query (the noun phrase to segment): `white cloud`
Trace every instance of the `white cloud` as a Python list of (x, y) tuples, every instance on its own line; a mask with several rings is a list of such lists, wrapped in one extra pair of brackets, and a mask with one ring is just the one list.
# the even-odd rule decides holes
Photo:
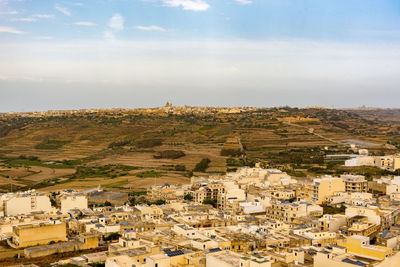
[(20, 34), (24, 34), (25, 32), (18, 30), (12, 27), (4, 26), (0, 26), (0, 33), (5, 33)]
[(243, 5), (251, 4), (252, 2), (252, 0), (235, 0), (235, 2), (236, 2)]
[(185, 10), (200, 11), (204, 11), (210, 8), (210, 5), (206, 2), (203, 0), (160, 0), (165, 4), (163, 5), (174, 7), (180, 7)]
[(50, 36), (40, 36), (35, 39), (44, 40), (50, 40), (54, 38)]
[(116, 30), (123, 30), (124, 28), (124, 17), (117, 13), (116, 14), (112, 14), (114, 15), (110, 18), (108, 26), (113, 29)]
[(56, 10), (62, 13), (67, 16), (70, 16), (71, 14), (71, 13), (68, 8), (62, 6), (58, 4), (57, 4), (54, 6), (55, 10)]
[(32, 17), (25, 17), (23, 18), (15, 18), (11, 19), (11, 21), (16, 22), (16, 21), (25, 22), (33, 22), (37, 21), (37, 19)]
[(46, 19), (55, 18), (55, 16), (54, 15), (44, 14), (35, 14), (30, 17), (12, 18), (11, 21), (16, 22), (18, 21), (23, 22), (35, 22), (39, 19)]
[(76, 25), (83, 26), (88, 26), (88, 27), (92, 26), (96, 26), (96, 24), (92, 22), (86, 21), (79, 21), (81, 22), (77, 22), (73, 23)]
[(4, 12), (0, 12), (1, 15), (13, 15), (20, 14), (16, 11), (8, 11)]
[(137, 29), (145, 31), (153, 31), (166, 32), (167, 30), (161, 27), (153, 25), (149, 26), (144, 26), (138, 25), (140, 26), (136, 26)]
[(55, 15), (51, 14), (35, 14), (31, 16), (33, 17), (43, 19), (48, 19), (55, 18)]

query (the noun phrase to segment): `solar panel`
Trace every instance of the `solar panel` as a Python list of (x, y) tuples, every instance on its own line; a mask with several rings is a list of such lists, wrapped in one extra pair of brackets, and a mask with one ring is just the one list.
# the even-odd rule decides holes
[(356, 261), (346, 258), (341, 261), (344, 262), (352, 264), (359, 266), (366, 266), (366, 264), (360, 261)]
[(168, 255), (166, 256), (172, 257), (180, 255), (183, 255), (184, 253), (184, 252), (179, 250), (173, 251), (172, 251), (169, 249), (165, 249), (164, 252)]

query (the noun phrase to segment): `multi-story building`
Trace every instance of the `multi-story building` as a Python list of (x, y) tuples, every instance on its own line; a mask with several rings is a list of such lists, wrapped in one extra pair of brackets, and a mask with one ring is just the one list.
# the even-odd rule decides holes
[(319, 224), (318, 227), (321, 231), (327, 231), (334, 232), (338, 231), (340, 227), (346, 225), (346, 219), (345, 215), (337, 214), (334, 215), (326, 214), (322, 216), (324, 217), (318, 219)]
[(272, 219), (287, 222), (293, 223), (297, 219), (304, 217), (307, 215), (307, 209), (305, 204), (289, 203), (291, 202), (281, 201), (277, 201), (273, 203), (272, 204), (272, 205), (266, 208), (266, 217)]
[(190, 193), (192, 197), (194, 202), (199, 203), (203, 203), (204, 199), (209, 199), (213, 200), (217, 202), (220, 196), (224, 193), (225, 193), (225, 188), (224, 184), (220, 183), (212, 182), (213, 183), (208, 183), (199, 187), (194, 186), (189, 192)]
[(389, 182), (386, 186), (386, 194), (389, 195), (392, 200), (395, 199), (400, 199), (400, 176), (396, 176), (391, 180)]
[(306, 184), (300, 185), (298, 184), (295, 189), (296, 195), (297, 200), (303, 200), (309, 202), (311, 202), (313, 194), (313, 186), (312, 188), (311, 184)]
[(336, 192), (344, 192), (345, 190), (345, 183), (343, 179), (335, 177), (329, 176), (325, 176), (325, 177), (318, 179), (314, 179), (313, 184), (313, 192), (312, 201), (318, 204), (321, 204), (325, 202), (327, 197), (331, 196)]
[(139, 210), (140, 210), (140, 215), (142, 219), (146, 221), (159, 220), (163, 214), (163, 212), (161, 208), (157, 206), (153, 205), (152, 206), (142, 205), (136, 205), (138, 206), (134, 206)]
[(50, 200), (48, 196), (44, 194), (35, 193), (34, 191), (27, 191), (27, 192), (12, 194), (8, 194), (2, 198), (4, 203), (2, 203), (3, 207), (4, 215), (9, 216), (22, 215), (29, 214), (35, 212), (51, 212), (52, 208)]
[(226, 187), (224, 192), (219, 195), (218, 202), (217, 201), (218, 208), (223, 210), (227, 209), (232, 210), (239, 209), (239, 202), (242, 202), (246, 200), (246, 195), (245, 190), (241, 189), (235, 184), (231, 184), (229, 185), (225, 185)]
[(348, 192), (367, 192), (368, 190), (368, 182), (363, 175), (341, 175), (340, 178), (342, 178), (344, 180), (345, 184), (345, 191)]
[(398, 155), (389, 155), (385, 156), (359, 156), (345, 161), (345, 166), (350, 166), (348, 167), (357, 166), (375, 166), (382, 169), (390, 171), (394, 171), (400, 168), (400, 156)]
[(206, 185), (208, 186), (207, 187), (210, 191), (210, 198), (214, 200), (218, 200), (219, 195), (225, 193), (225, 186), (221, 183), (210, 183)]
[(67, 241), (66, 232), (66, 223), (50, 224), (46, 224), (36, 224), (22, 225), (14, 227), (12, 237), (9, 241), (10, 246), (20, 248), (32, 246), (45, 245), (49, 244), (51, 242)]
[(158, 186), (154, 186), (150, 187), (147, 191), (147, 196), (148, 200), (153, 201), (160, 200), (158, 199), (166, 200), (170, 200), (183, 199), (184, 195), (184, 189), (180, 186), (165, 184), (166, 185)]
[(388, 156), (376, 157), (374, 161), (375, 165), (376, 166), (382, 169), (388, 170), (390, 171), (394, 171), (400, 168), (400, 156), (396, 155), (390, 155), (392, 156)]
[(345, 214), (347, 218), (352, 218), (362, 216), (366, 217), (368, 223), (372, 223), (380, 226), (382, 230), (390, 229), (389, 228), (394, 225), (397, 219), (397, 214), (399, 214), (399, 210), (397, 207), (383, 208), (379, 208), (375, 206), (370, 206), (368, 207), (350, 207), (346, 208)]
[(376, 237), (380, 230), (380, 225), (370, 223), (356, 222), (355, 221), (347, 230), (347, 235), (350, 236), (357, 235), (362, 236), (366, 236), (370, 238)]
[(299, 229), (297, 230), (293, 230), (294, 234), (305, 237), (311, 239), (311, 244), (314, 245), (319, 246), (331, 244), (335, 244), (336, 242), (337, 235), (335, 232), (316, 230), (318, 229)]
[(211, 199), (211, 191), (209, 188), (205, 187), (200, 187), (200, 188), (196, 190), (196, 189), (189, 191), (189, 192), (192, 197), (192, 201), (199, 204), (203, 203), (205, 199)]
[(65, 194), (61, 196), (60, 196), (58, 200), (59, 200), (60, 208), (61, 212), (67, 212), (74, 209), (78, 209), (80, 210), (89, 208), (88, 207), (88, 201), (87, 197), (83, 194), (75, 194), (67, 195), (69, 194)]
[(366, 217), (368, 222), (371, 223), (379, 225), (381, 224), (381, 218), (379, 214), (379, 209), (375, 207), (374, 208), (362, 207), (357, 207), (353, 206), (355, 207), (350, 207), (346, 208), (345, 215), (348, 219), (355, 217)]
[(267, 196), (268, 196), (271, 198), (288, 200), (290, 199), (294, 199), (296, 196), (296, 192), (292, 190), (284, 189), (278, 190), (280, 189), (270, 189), (272, 190), (268, 190), (265, 192)]

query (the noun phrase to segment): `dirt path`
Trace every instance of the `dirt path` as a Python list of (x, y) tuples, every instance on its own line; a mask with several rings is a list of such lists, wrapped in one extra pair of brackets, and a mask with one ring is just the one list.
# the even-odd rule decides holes
[(307, 132), (313, 135), (330, 142), (340, 145), (345, 145), (342, 142), (334, 140), (330, 138), (324, 136), (315, 132), (316, 131), (312, 128), (309, 128), (305, 126), (300, 125), (291, 123), (289, 122), (283, 122), (288, 125), (297, 127), (305, 129)]

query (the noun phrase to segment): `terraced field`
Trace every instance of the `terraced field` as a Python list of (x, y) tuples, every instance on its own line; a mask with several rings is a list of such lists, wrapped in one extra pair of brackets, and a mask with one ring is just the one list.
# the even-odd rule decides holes
[[(36, 188), (42, 190), (54, 190), (64, 188), (87, 188), (99, 185), (120, 190), (141, 190), (152, 184), (188, 182), (194, 168), (203, 159), (207, 158), (211, 161), (204, 173), (195, 173), (195, 175), (207, 175), (211, 173), (223, 173), (230, 169), (242, 165), (251, 165), (259, 161), (271, 166), (290, 170), (305, 169), (328, 164), (322, 159), (326, 153), (345, 153), (350, 149), (342, 140), (353, 139), (380, 145), (369, 148), (372, 154), (397, 153), (396, 143), (400, 138), (400, 125), (396, 122), (383, 122), (362, 117), (350, 111), (314, 109), (273, 108), (235, 114), (177, 115), (162, 116), (158, 115), (132, 115), (116, 114), (112, 116), (92, 115), (33, 118), (18, 118), (3, 116), (0, 122), (0, 131), (5, 133), (0, 139), (0, 190), (5, 191), (20, 189)], [(238, 137), (245, 151), (242, 155), (221, 155), (221, 150), (227, 141)], [(154, 158), (155, 155), (168, 150), (180, 151), (185, 155), (177, 158)], [(136, 173), (151, 171), (160, 173), (160, 177), (137, 177)], [(82, 166), (94, 172), (87, 174), (77, 173)], [(287, 162), (288, 157), (294, 159), (306, 159), (296, 162)], [(395, 144), (391, 149), (381, 146), (387, 143)], [(314, 175), (311, 170), (300, 175)], [(226, 162), (237, 162), (232, 166)], [(102, 170), (94, 169), (103, 166)]]

